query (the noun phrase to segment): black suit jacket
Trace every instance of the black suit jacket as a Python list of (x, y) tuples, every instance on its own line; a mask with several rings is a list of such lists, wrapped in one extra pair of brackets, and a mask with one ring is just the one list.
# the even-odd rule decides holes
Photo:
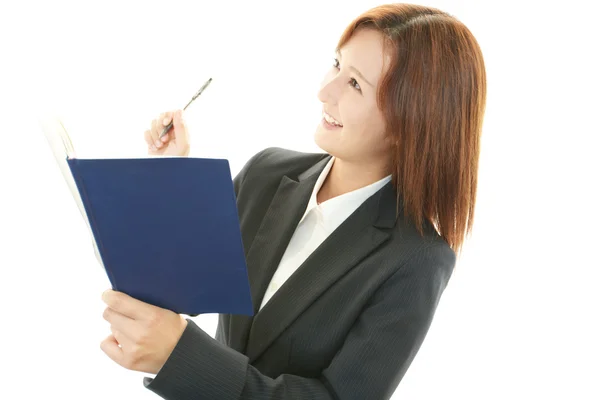
[(258, 312), (263, 296), (296, 227), (305, 210), (317, 179), (331, 156), (319, 153), (303, 153), (270, 147), (251, 158), (234, 180), (238, 209), (255, 313), (253, 317), (238, 315), (220, 315), (215, 339), (204, 332), (191, 320), (170, 357), (154, 379), (144, 378), (146, 387), (166, 399), (222, 399), (226, 400), (299, 399), (377, 400), (390, 398), (418, 351), (430, 326), (437, 305), (454, 269), (455, 253), (430, 225), (423, 237), (402, 216), (402, 206), (397, 220), (395, 191), (390, 182), (368, 199), (321, 244)]

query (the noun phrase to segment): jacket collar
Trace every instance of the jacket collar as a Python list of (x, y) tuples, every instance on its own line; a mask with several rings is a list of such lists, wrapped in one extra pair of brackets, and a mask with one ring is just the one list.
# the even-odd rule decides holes
[(390, 182), (369, 198), (328, 237), (288, 279), (267, 304), (259, 310), (266, 289), (306, 208), (316, 181), (331, 157), (325, 153), (322, 158), (297, 176), (284, 175), (246, 257), (249, 278), (254, 308), (254, 316), (231, 315), (229, 330), (229, 346), (248, 356), (251, 363), (259, 357), (287, 327), (331, 285), (389, 238), (390, 230), (396, 223), (396, 193)]

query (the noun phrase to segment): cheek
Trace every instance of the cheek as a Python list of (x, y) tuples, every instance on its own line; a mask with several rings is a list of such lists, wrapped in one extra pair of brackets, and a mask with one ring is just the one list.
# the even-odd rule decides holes
[(378, 110), (374, 112), (372, 120), (372, 124), (375, 128), (376, 133), (380, 139), (384, 137), (385, 135), (385, 120), (383, 114)]
[(367, 112), (355, 110), (356, 112), (347, 114), (347, 123), (344, 124), (344, 129), (342, 133), (344, 142), (356, 149), (361, 149), (370, 153), (378, 153), (387, 151), (389, 146), (385, 138), (385, 121), (382, 114), (375, 109)]
[(362, 107), (346, 107), (344, 114), (344, 127), (349, 129), (347, 130), (358, 137), (355, 139), (363, 141), (368, 141), (374, 137), (379, 137), (383, 135), (384, 127), (384, 122), (383, 117), (377, 109), (366, 109)]

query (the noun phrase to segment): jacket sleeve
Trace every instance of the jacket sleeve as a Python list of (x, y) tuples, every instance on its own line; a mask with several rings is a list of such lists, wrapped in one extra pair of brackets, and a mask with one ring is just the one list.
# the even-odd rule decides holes
[(453, 271), (455, 256), (450, 248), (436, 245), (420, 251), (407, 263), (399, 268), (374, 294), (348, 334), (343, 345), (326, 368), (318, 378), (309, 378), (285, 373), (275, 378), (267, 377), (249, 363), (246, 356), (213, 339), (190, 320), (184, 333), (166, 363), (154, 379), (144, 378), (145, 387), (167, 400), (217, 399), (224, 400), (303, 400), (308, 399), (317, 400), (390, 399), (422, 344), (433, 318), (436, 307)]

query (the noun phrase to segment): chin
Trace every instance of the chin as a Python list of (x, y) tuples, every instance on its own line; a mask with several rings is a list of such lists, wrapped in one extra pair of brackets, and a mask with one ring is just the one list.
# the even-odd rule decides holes
[(319, 124), (314, 134), (314, 141), (317, 146), (325, 152), (337, 158), (338, 148), (335, 136), (330, 132), (325, 129)]

